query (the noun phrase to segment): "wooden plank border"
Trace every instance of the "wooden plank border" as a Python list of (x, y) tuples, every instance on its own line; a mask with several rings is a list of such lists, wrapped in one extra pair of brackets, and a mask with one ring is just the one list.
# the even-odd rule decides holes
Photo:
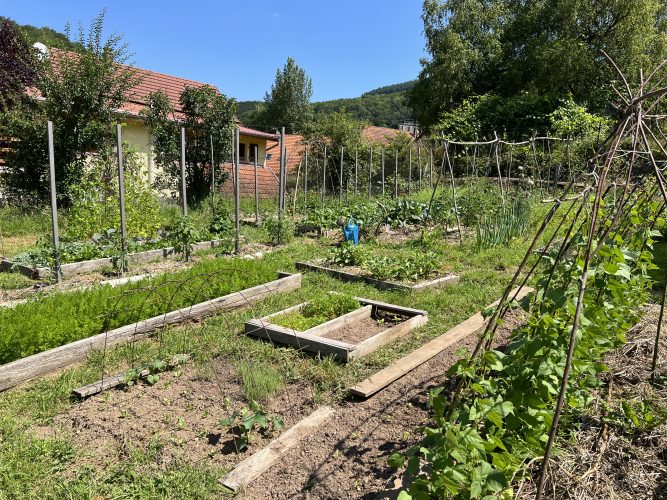
[(368, 276), (355, 274), (307, 262), (295, 262), (296, 270), (304, 271), (305, 270), (325, 273), (335, 278), (345, 282), (363, 282), (374, 286), (382, 290), (414, 291), (446, 285), (458, 283), (460, 277), (455, 274), (448, 275), (424, 282), (413, 285), (409, 285), (381, 280)]
[(292, 449), (306, 437), (316, 431), (320, 426), (331, 418), (334, 413), (334, 409), (328, 406), (322, 406), (306, 417), (272, 441), (265, 447), (239, 463), (234, 469), (223, 477), (220, 481), (224, 486), (234, 491), (238, 491), (246, 487)]
[[(61, 270), (63, 277), (92, 272), (109, 267), (113, 266), (113, 259), (109, 257), (102, 258), (66, 264), (61, 265)], [(51, 276), (51, 268), (47, 267), (30, 267), (4, 259), (0, 263), (0, 272), (15, 270), (33, 279), (43, 279)], [(162, 248), (129, 254), (128, 258), (131, 263), (145, 263), (160, 259), (165, 259), (170, 258), (176, 255), (173, 247)], [(201, 251), (218, 247), (224, 243), (224, 240), (212, 240), (192, 244), (193, 252)]]
[(41, 376), (82, 360), (92, 351), (126, 341), (138, 340), (165, 326), (179, 323), (189, 320), (205, 318), (222, 312), (240, 308), (274, 294), (291, 291), (300, 288), (302, 279), (302, 274), (295, 274), (217, 298), (128, 325), (26, 357), (0, 366), (0, 391), (5, 390), (25, 381)]
[[(352, 394), (365, 398), (370, 397), (412, 370), (424, 363), (444, 350), (462, 339), (479, 331), (486, 325), (486, 321), (480, 312), (469, 318), (428, 343), (400, 359), (349, 389)], [(517, 299), (521, 299), (534, 290), (529, 287), (524, 287), (519, 290), (515, 289), (511, 291), (510, 296), (517, 294)], [(495, 301), (490, 307), (497, 305), (499, 301)]]
[[(304, 331), (299, 331), (271, 323), (271, 319), (281, 315), (300, 310), (309, 302), (301, 303), (257, 319), (246, 321), (244, 333), (271, 341), (292, 346), (305, 351), (328, 355), (332, 355), (342, 362), (348, 362), (371, 353), (378, 348), (406, 335), (412, 330), (427, 323), (429, 314), (425, 311), (381, 302), (357, 297), (362, 307)], [(333, 333), (346, 326), (375, 314), (379, 310), (387, 311), (409, 317), (408, 319), (356, 344), (347, 343), (326, 338), (326, 335)]]

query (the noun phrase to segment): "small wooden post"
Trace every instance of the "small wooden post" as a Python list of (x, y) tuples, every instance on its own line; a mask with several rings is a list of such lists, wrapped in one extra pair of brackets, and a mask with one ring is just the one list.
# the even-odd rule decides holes
[(127, 239), (125, 204), (124, 179), (123, 150), (122, 149), (122, 129), (120, 124), (117, 124), (116, 129), (116, 140), (118, 164), (118, 183), (119, 197), (120, 219), (121, 241), (121, 260), (119, 268), (122, 275), (126, 270)]
[(408, 196), (410, 196), (412, 191), (412, 149), (410, 145), (409, 152), (409, 160), (408, 165), (409, 163), (408, 172)]
[(212, 212), (214, 216), (216, 209), (215, 204), (215, 189), (216, 191), (215, 182), (215, 171), (214, 154), (213, 139), (211, 134), (210, 137), (210, 141), (211, 163), (211, 194)]
[(278, 181), (279, 185), (278, 188), (278, 201), (279, 213), (284, 209), (284, 202), (283, 189), (284, 185), (283, 178), (283, 160), (284, 128), (282, 128), (279, 139), (279, 170)]
[(285, 190), (285, 155), (284, 140), (285, 130), (282, 126), (280, 134), (280, 150), (279, 173), (279, 221), (278, 244), (282, 244), (282, 225), (284, 214)]
[(181, 161), (180, 165), (181, 183), (181, 189), (182, 207), (183, 215), (186, 216), (188, 215), (188, 211), (186, 191), (186, 169), (185, 146), (185, 128), (183, 125), (181, 128), (181, 145), (180, 143), (181, 151)]
[(326, 196), (326, 185), (327, 163), (327, 148), (326, 143), (324, 147), (323, 168), (323, 174), (322, 195), (322, 202), (324, 203)]
[(499, 140), (496, 132), (494, 130), (495, 145), (494, 143), (495, 151), (495, 157), (497, 169), (498, 180), (500, 191), (501, 196), (501, 200), (504, 206), (505, 200), (503, 185), (502, 180), (502, 175), (500, 166), (499, 149)]
[(56, 195), (55, 164), (53, 128), (53, 121), (47, 121), (49, 167), (50, 195), (54, 254), (54, 271), (56, 280), (59, 284), (62, 280), (60, 258), (59, 232), (58, 223), (57, 204)]
[(343, 197), (343, 182), (344, 160), (344, 147), (341, 147), (341, 156), (340, 160), (339, 177), (339, 198), (341, 203), (342, 203)]
[(372, 177), (373, 155), (373, 149), (371, 146), (370, 151), (369, 167), (368, 188), (368, 198), (370, 199), (372, 195)]
[(259, 224), (259, 198), (258, 177), (258, 171), (257, 173), (258, 165), (258, 145), (254, 144), (254, 186), (255, 208), (255, 222)]
[(385, 194), (385, 157), (384, 150), (382, 147), (381, 152), (381, 174), (382, 192), (383, 197)]
[(398, 149), (396, 149), (395, 156), (395, 166), (394, 187), (394, 198), (398, 198), (398, 160), (399, 162), (398, 155)]
[(234, 173), (235, 178), (234, 193), (235, 215), (235, 253), (239, 254), (240, 248), (240, 153), (239, 137), (240, 138), (239, 128), (237, 126), (235, 136), (235, 149), (236, 167)]

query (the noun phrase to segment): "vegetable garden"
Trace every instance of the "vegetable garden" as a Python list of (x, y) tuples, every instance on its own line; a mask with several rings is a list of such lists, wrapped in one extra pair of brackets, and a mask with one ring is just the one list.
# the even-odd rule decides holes
[[(653, 122), (644, 118), (667, 91), (644, 87), (624, 97), (630, 104), (588, 164), (573, 156), (569, 140), (531, 139), (523, 143), (438, 141), (395, 152), (394, 177), (386, 176), (388, 152), (380, 152), (380, 174), (373, 174), (372, 150), (337, 156), (312, 153), (309, 174), (304, 160), (295, 177), (288, 180), (282, 161), (278, 199), (263, 201), (260, 224), (239, 224), (257, 208), (255, 200), (213, 200), (194, 207), (161, 204), (128, 166), (127, 214), (117, 217), (120, 187), (112, 182), (72, 194), (72, 206), (58, 214), (64, 237), (55, 252), (48, 239), (49, 216), (0, 208), (3, 245), (12, 240), (12, 261), (36, 267), (109, 256), (113, 266), (53, 282), (35, 282), (10, 271), (0, 273), (0, 489), (6, 497), (217, 497), (231, 489), (250, 498), (270, 494), (357, 497), (386, 493), (402, 498), (496, 498), (610, 496), (623, 492), (620, 478), (611, 490), (598, 487), (600, 470), (608, 471), (609, 439), (632, 437), (633, 453), (647, 455), (656, 471), (635, 476), (657, 490), (667, 473), (648, 449), (648, 434), (665, 435), (662, 320), (664, 290), (654, 338), (633, 339), (652, 295), (658, 268), (667, 195), (662, 170), (667, 153)], [(619, 386), (619, 350), (641, 350), (640, 393)], [(172, 247), (172, 261), (131, 263), (132, 251)], [(351, 397), (351, 388), (369, 381), (380, 385), (387, 371), (400, 372), (368, 399)], [(360, 245), (343, 240), (342, 226), (352, 219), (358, 224)], [(21, 238), (39, 233), (45, 244), (18, 252)], [(113, 287), (99, 283), (106, 273), (133, 279)], [(576, 463), (578, 446), (591, 445), (585, 468)], [(222, 245), (202, 250), (192, 246), (199, 240), (222, 240)], [(91, 169), (93, 179), (109, 168), (109, 161)], [(317, 235), (300, 234), (299, 226), (318, 227)], [(557, 478), (568, 470), (568, 492)], [(41, 365), (39, 374), (28, 375), (31, 363)], [(328, 272), (294, 272), (315, 266)], [(259, 458), (268, 465), (256, 472)], [(589, 442), (578, 441), (582, 429)]]

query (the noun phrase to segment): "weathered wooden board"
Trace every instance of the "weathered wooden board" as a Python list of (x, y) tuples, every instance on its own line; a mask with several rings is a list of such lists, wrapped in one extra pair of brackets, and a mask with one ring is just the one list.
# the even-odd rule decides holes
[(243, 307), (273, 294), (295, 290), (301, 286), (301, 273), (286, 277), (188, 307), (122, 327), (40, 353), (0, 366), (0, 390), (5, 390), (22, 382), (51, 372), (82, 360), (92, 351), (113, 345), (120, 342), (137, 340), (165, 326), (180, 323), (187, 320), (200, 319), (225, 311)]
[(405, 291), (422, 290), (428, 288), (457, 283), (459, 280), (459, 276), (454, 274), (441, 277), (414, 285), (408, 285), (381, 280), (368, 276), (355, 274), (311, 263), (296, 262), (295, 265), (298, 270), (306, 270), (325, 273), (335, 278), (345, 282), (361, 282), (370, 284), (382, 290), (392, 290)]
[(277, 325), (266, 323), (260, 320), (250, 320), (245, 323), (245, 333), (254, 336), (278, 343), (292, 346), (304, 351), (318, 353), (325, 355), (332, 355), (343, 362), (347, 362), (349, 357), (349, 353), (354, 349), (353, 345), (346, 343), (311, 335), (305, 332), (300, 332)]
[(355, 350), (351, 352), (349, 358), (354, 359), (367, 355), (380, 347), (407, 335), (412, 330), (424, 325), (428, 322), (428, 315), (417, 315), (375, 335), (357, 344)]
[[(438, 354), (446, 348), (466, 337), (477, 332), (485, 326), (486, 322), (481, 313), (477, 313), (440, 336), (381, 370), (370, 377), (350, 388), (350, 393), (366, 398), (374, 394)], [(517, 300), (522, 298), (534, 290), (529, 287), (522, 287), (517, 296)], [(510, 293), (511, 298), (517, 293), (517, 288)], [(499, 303), (495, 301), (490, 307)]]
[(232, 490), (237, 491), (246, 487), (267, 470), (293, 448), (303, 439), (314, 432), (334, 414), (333, 408), (326, 406), (319, 408), (267, 445), (266, 447), (247, 458), (220, 480), (223, 485)]

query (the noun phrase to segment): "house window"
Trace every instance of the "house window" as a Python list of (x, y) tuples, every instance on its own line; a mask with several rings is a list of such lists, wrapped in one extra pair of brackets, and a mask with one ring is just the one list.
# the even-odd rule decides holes
[(258, 157), (256, 158), (256, 152), (258, 153), (259, 145), (255, 143), (251, 143), (249, 146), (249, 162), (253, 162), (257, 159), (257, 161), (259, 161)]
[(242, 143), (240, 143), (239, 146), (239, 160), (242, 161), (246, 161), (246, 145)]

